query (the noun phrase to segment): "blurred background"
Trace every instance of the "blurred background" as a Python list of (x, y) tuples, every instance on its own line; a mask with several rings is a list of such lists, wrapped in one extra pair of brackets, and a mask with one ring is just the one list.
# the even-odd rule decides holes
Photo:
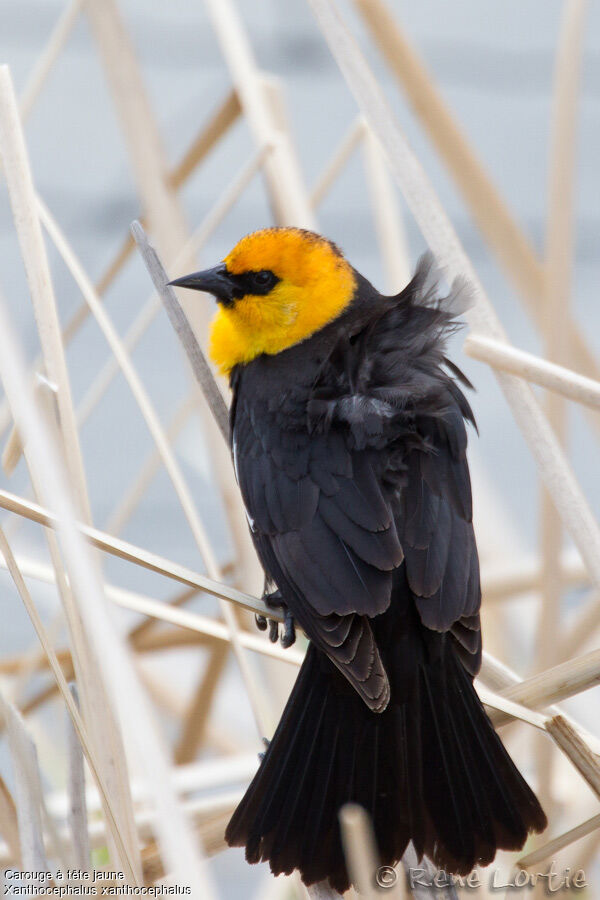
[[(388, 0), (388, 9), (429, 72), (447, 106), (532, 248), (542, 259), (547, 246), (551, 131), (555, 70), (565, 4), (549, 0), (491, 2), (424, 0), (414, 4)], [(34, 184), (93, 282), (100, 282), (144, 206), (139, 187), (144, 139), (138, 142), (138, 162), (110, 80), (111, 62), (101, 61), (101, 26), (92, 24), (84, 5), (24, 125)], [(94, 525), (202, 573), (206, 570), (170, 479), (160, 464), (149, 475), (141, 495), (126, 515), (116, 516), (154, 449), (138, 405), (121, 373), (94, 402), (92, 392), (112, 353), (92, 316), (88, 318), (65, 350), (75, 408), (89, 408), (79, 431)], [(156, 134), (147, 136), (149, 159), (159, 134), (168, 170), (173, 170), (232, 89), (232, 72), (214, 14), (200, 0), (150, 4), (138, 0), (119, 0), (121, 24), (137, 60)], [(236, 0), (239, 19), (258, 69), (275, 79), (302, 188), (310, 192), (358, 118), (357, 107), (305, 0)], [(462, 354), (462, 332), (453, 339), (452, 357), (476, 386), (470, 398), (480, 430), (469, 437), (482, 565), (494, 574), (535, 569), (541, 547), (540, 486), (534, 462), (489, 367)], [(130, 354), (164, 428), (172, 427), (170, 443), (225, 576), (250, 593), (261, 590), (255, 569), (244, 584), (235, 572), (236, 548), (203, 423), (193, 404), (181, 410), (192, 384), (166, 313), (160, 309)], [(400, 125), (433, 184), (514, 346), (544, 356), (543, 328), (533, 322), (513, 281), (496, 258), (353, 2), (338, 4), (364, 50)], [(600, 166), (600, 7), (590, 3), (586, 13), (577, 116), (571, 312), (595, 354), (600, 353)], [(356, 147), (316, 211), (317, 229), (338, 243), (352, 263), (378, 287), (393, 292), (403, 287), (402, 266), (413, 269), (426, 244), (387, 171), (383, 178), (397, 211), (395, 237), (407, 251), (395, 270), (386, 263), (373, 212), (376, 201), (363, 147)], [(203, 221), (257, 149), (256, 133), (241, 114), (178, 189), (176, 222), (186, 238)], [(484, 646), (524, 678), (540, 664), (540, 585), (485, 602)], [(238, 666), (230, 653), (220, 669), (210, 707), (209, 728), (186, 762), (257, 753), (260, 745)], [(143, 666), (154, 689), (154, 706), (171, 747), (175, 747), (207, 663), (204, 647), (177, 647), (143, 655)], [(66, 3), (62, 0), (21, 0), (3, 5), (0, 60), (10, 66), (17, 94), (22, 96)], [(39, 352), (39, 338), (6, 189), (0, 187), (0, 282), (17, 335), (31, 363)], [(198, 268), (218, 262), (241, 236), (276, 220), (264, 180), (257, 174), (220, 224), (207, 236), (196, 258)], [(27, 717), (48, 790), (64, 788), (64, 714), (56, 699), (37, 705)], [(126, 335), (153, 291), (141, 258), (133, 252), (104, 294), (104, 305), (119, 335)], [(593, 511), (600, 511), (597, 432), (575, 404), (567, 405), (565, 433), (569, 458)], [(556, 750), (549, 789), (555, 818), (546, 839), (592, 816), (597, 801)], [(247, 868), (240, 850), (216, 854), (212, 863), (220, 897), (267, 896), (269, 881), (264, 867)], [(2, 572), (0, 654), (7, 661), (35, 646), (35, 635), (7, 573)], [(108, 557), (102, 572), (109, 583), (165, 601), (174, 594), (169, 580)], [(575, 576), (565, 586), (555, 627), (566, 630), (593, 595), (566, 536), (563, 547)], [(47, 245), (59, 317), (66, 324), (82, 303), (81, 292), (50, 240)], [(13, 549), (25, 559), (48, 563), (42, 529), (2, 512)], [(271, 692), (274, 713), (281, 706), (295, 669), (280, 663), (253, 660), (262, 689)], [(532, 783), (539, 781), (539, 750), (527, 726), (511, 727), (504, 732)], [(44, 672), (18, 679), (4, 668), (1, 687), (21, 709), (48, 684)], [(66, 641), (54, 586), (34, 580), (31, 586), (44, 621), (53, 624), (57, 647)], [(587, 730), (598, 732), (599, 687), (563, 703)], [(18, 495), (28, 495), (28, 474), (22, 459), (0, 487)], [(190, 269), (174, 267), (168, 237), (150, 228), (172, 278)], [(185, 608), (219, 618), (217, 600), (197, 593)], [(211, 300), (201, 295), (184, 301), (199, 334), (203, 334), (205, 313), (190, 308), (194, 304), (210, 309)], [(588, 881), (600, 886), (596, 850), (587, 850)], [(8, 785), (14, 784), (9, 754), (3, 741), (0, 770)], [(134, 613), (114, 612), (123, 633), (139, 621)], [(578, 653), (598, 647), (598, 636), (591, 628)], [(547, 666), (553, 663), (552, 650), (543, 649)], [(578, 843), (566, 858), (576, 864)], [(228, 466), (227, 451), (221, 446), (221, 465)], [(6, 418), (2, 442), (7, 441), (10, 420)], [(566, 364), (579, 371), (577, 357)]]

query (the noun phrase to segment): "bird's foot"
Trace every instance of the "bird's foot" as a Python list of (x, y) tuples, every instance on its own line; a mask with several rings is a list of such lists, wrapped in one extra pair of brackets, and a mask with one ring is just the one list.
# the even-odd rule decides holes
[[(281, 645), (286, 649), (293, 645), (296, 639), (294, 618), (283, 600), (281, 591), (277, 590), (269, 593), (265, 592), (262, 599), (266, 606), (275, 609), (282, 609), (284, 616), (284, 628), (281, 637)], [(272, 643), (276, 643), (279, 638), (279, 623), (275, 620), (269, 618), (268, 622), (266, 617), (261, 615), (256, 615), (255, 619), (258, 629), (265, 631), (269, 626), (269, 638)]]
[(262, 740), (265, 747), (264, 751), (258, 753), (258, 758), (261, 763), (263, 761), (267, 751), (268, 750), (270, 745), (270, 741), (265, 737), (263, 737)]
[(277, 609), (285, 607), (285, 603), (282, 596), (281, 591), (277, 589), (277, 590), (269, 592), (265, 591), (263, 595), (262, 599), (266, 606), (273, 609)]

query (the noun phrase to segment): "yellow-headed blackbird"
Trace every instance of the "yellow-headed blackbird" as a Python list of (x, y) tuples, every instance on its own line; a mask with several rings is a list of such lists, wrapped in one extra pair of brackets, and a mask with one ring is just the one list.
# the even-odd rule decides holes
[(546, 816), (496, 734), (472, 685), (481, 661), (479, 560), (474, 536), (465, 422), (475, 421), (461, 388), (470, 384), (445, 354), (445, 341), (465, 303), (466, 286), (454, 283), (449, 297), (438, 299), (430, 260), (422, 260), (412, 281), (398, 296), (381, 296), (329, 240), (299, 228), (270, 228), (247, 235), (217, 267), (176, 280), (174, 284), (213, 293), (219, 304), (211, 335), (211, 358), (229, 376), (232, 389), (231, 424), (233, 462), (258, 556), (275, 590), (265, 598), (288, 612), (287, 643), (293, 638), (290, 616), (298, 622), (310, 639), (308, 651), (280, 722), (257, 773), (228, 826), (225, 837), (231, 846), (245, 846), (248, 862), (269, 861), (274, 874), (299, 869), (306, 884), (326, 879), (340, 892), (349, 888), (338, 823), (339, 808), (349, 800), (361, 804), (372, 818), (382, 863), (395, 864), (410, 842), (448, 873), (464, 874), (493, 860), (497, 849), (520, 850), (529, 832), (546, 828)]

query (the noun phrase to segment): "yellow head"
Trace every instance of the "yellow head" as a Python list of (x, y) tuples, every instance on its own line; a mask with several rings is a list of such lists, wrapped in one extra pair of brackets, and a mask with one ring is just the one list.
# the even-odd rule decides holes
[(341, 314), (351, 301), (355, 290), (354, 272), (335, 245), (318, 235), (301, 228), (267, 228), (250, 234), (236, 245), (219, 267), (176, 280), (173, 284), (212, 292), (219, 302), (219, 308), (212, 324), (210, 344), (211, 357), (221, 372), (228, 374), (234, 366), (251, 361), (261, 354), (276, 354), (306, 339)]

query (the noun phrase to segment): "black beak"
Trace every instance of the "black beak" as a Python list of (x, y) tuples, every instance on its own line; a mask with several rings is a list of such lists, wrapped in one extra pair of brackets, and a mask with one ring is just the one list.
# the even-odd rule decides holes
[(232, 305), (234, 298), (234, 285), (223, 262), (213, 268), (197, 272), (171, 281), (170, 285), (202, 291), (212, 294), (222, 305)]

